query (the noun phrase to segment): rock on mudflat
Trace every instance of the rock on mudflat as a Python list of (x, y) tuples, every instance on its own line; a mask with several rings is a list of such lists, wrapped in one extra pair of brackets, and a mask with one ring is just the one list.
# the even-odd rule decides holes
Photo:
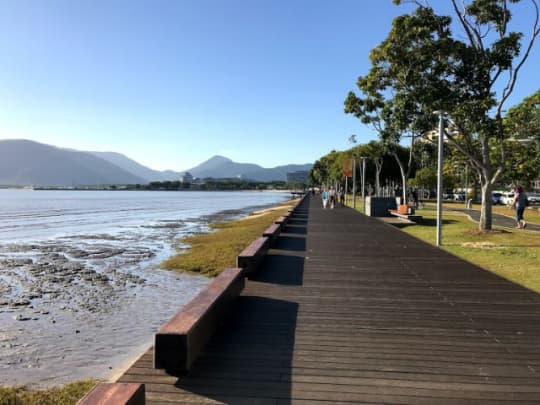
[(12, 300), (10, 303), (10, 305), (14, 307), (27, 306), (31, 304), (31, 303), (29, 300), (25, 299), (21, 299), (17, 300)]
[(13, 316), (13, 319), (19, 321), (26, 321), (31, 320), (31, 318), (20, 314), (18, 314)]

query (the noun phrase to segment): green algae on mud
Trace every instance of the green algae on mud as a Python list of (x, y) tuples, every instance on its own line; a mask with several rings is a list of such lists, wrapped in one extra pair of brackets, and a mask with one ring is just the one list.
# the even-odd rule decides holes
[(187, 244), (189, 248), (182, 250), (176, 255), (168, 259), (162, 264), (162, 268), (182, 272), (195, 273), (213, 277), (221, 273), (224, 269), (236, 266), (236, 257), (248, 244), (261, 235), (268, 226), (278, 217), (286, 213), (297, 200), (292, 200), (263, 211), (256, 212), (244, 218), (238, 220), (213, 223), (209, 225), (214, 232), (186, 237), (181, 240), (181, 244)]
[(87, 380), (70, 383), (60, 387), (56, 387), (45, 389), (34, 389), (23, 386), (11, 387), (6, 387), (0, 386), (0, 405), (73, 405), (95, 386), (96, 381), (92, 380)]

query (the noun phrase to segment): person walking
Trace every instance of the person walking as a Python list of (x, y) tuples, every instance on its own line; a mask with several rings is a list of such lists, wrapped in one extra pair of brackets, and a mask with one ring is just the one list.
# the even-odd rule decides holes
[(340, 190), (340, 203), (342, 207), (345, 207), (345, 190), (346, 189), (342, 188)]
[(327, 207), (328, 202), (329, 198), (329, 194), (327, 190), (325, 189), (324, 189), (321, 195), (322, 197), (323, 208), (326, 209)]
[(330, 204), (330, 209), (332, 209), (333, 210), (336, 204), (337, 199), (336, 198), (336, 191), (334, 187), (331, 187), (329, 192)]
[(527, 195), (524, 192), (523, 188), (520, 186), (516, 186), (514, 198), (511, 207), (515, 209), (516, 214), (515, 218), (517, 223), (517, 228), (522, 229), (526, 228), (527, 223), (525, 221), (523, 217), (524, 211), (527, 205), (528, 201)]

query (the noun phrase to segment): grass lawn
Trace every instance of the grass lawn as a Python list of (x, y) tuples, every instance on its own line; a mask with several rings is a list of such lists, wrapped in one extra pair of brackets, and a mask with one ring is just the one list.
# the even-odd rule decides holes
[(189, 248), (170, 258), (162, 264), (163, 268), (177, 271), (203, 274), (209, 276), (216, 276), (227, 268), (236, 267), (236, 259), (239, 253), (256, 238), (262, 235), (263, 231), (278, 217), (286, 213), (297, 200), (287, 202), (267, 210), (255, 213), (241, 220), (215, 223), (210, 226), (215, 231), (208, 234), (196, 235), (181, 239), (182, 243), (189, 245)]
[[(478, 225), (462, 213), (444, 211), (443, 216), (442, 237), (443, 249), (453, 254), (533, 290), (540, 293), (540, 233), (536, 232), (510, 228), (494, 227), (493, 232), (481, 233), (477, 231)], [(427, 207), (416, 212), (423, 216), (423, 220), (414, 225), (402, 227), (402, 230), (432, 244), (436, 243), (436, 209)], [(527, 211), (526, 217), (529, 222), (539, 222), (540, 214)], [(504, 207), (496, 207), (501, 209), (507, 214), (509, 209)]]
[(0, 404), (5, 405), (73, 405), (89, 391), (97, 382), (90, 380), (66, 384), (65, 386), (41, 390), (29, 389), (25, 387), (0, 387)]

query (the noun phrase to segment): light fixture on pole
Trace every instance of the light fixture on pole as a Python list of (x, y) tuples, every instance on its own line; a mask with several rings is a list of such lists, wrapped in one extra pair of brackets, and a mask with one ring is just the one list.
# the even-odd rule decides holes
[(352, 178), (353, 186), (352, 184), (353, 204), (353, 209), (356, 209), (356, 157), (353, 153), (353, 173)]
[(361, 157), (362, 161), (362, 176), (361, 180), (362, 188), (362, 195), (363, 207), (363, 211), (364, 215), (366, 213), (365, 194), (365, 177), (366, 165), (365, 163), (366, 157)]
[(444, 118), (445, 112), (441, 110), (439, 111), (435, 111), (434, 114), (439, 114), (439, 125), (438, 148), (437, 176), (437, 214), (436, 225), (437, 229), (436, 232), (436, 246), (442, 246), (442, 207), (443, 185), (443, 153), (444, 131)]

